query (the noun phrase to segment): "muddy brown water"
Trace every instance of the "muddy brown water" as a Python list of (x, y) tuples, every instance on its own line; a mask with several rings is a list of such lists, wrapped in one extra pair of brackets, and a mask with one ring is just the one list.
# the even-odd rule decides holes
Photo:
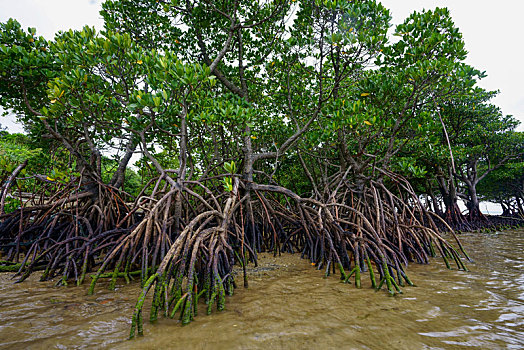
[(100, 285), (93, 296), (86, 296), (87, 287), (55, 287), (51, 284), (38, 282), (36, 276), (21, 284), (13, 285), (9, 274), (0, 274), (0, 348), (10, 349), (73, 348), (161, 349), (386, 349), (524, 349), (524, 229), (490, 234), (464, 234), (461, 238), (475, 262), (469, 264), (470, 272), (447, 270), (437, 258), (429, 266), (410, 265), (408, 273), (418, 287), (404, 287), (402, 295), (391, 297), (384, 291), (372, 292), (366, 273), (362, 290), (339, 282), (338, 276), (326, 278), (306, 261), (290, 254), (275, 258), (264, 253), (259, 269), (251, 268), (249, 289), (237, 288), (233, 297), (228, 297), (225, 311), (206, 316), (203, 303), (199, 309), (200, 314), (191, 325), (182, 327), (177, 321), (161, 318), (154, 324), (144, 324), (145, 336), (128, 341), (130, 318), (139, 289), (137, 285), (119, 285), (116, 291), (110, 291)]

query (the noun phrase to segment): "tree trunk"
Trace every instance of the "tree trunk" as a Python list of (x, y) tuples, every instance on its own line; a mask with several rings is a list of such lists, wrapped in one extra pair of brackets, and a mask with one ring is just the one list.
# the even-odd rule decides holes
[(507, 217), (512, 215), (511, 211), (509, 206), (504, 203), (504, 201), (500, 201), (499, 203), (501, 206), (502, 210), (503, 210), (501, 215)]
[(432, 204), (433, 210), (435, 213), (441, 217), (443, 217), (443, 212), (439, 202), (438, 201), (434, 193), (432, 186), (431, 186), (428, 181), (428, 188), (427, 192), (430, 197), (431, 197), (431, 201), (430, 204)]
[(120, 161), (118, 167), (116, 171), (113, 175), (110, 184), (116, 188), (120, 188), (123, 184), (125, 180), (125, 173), (128, 164), (138, 144), (138, 140), (135, 137), (131, 136), (131, 138), (128, 142), (126, 146), (126, 152)]
[(27, 165), (29, 160), (25, 160), (23, 163), (19, 164), (11, 174), (3, 185), (0, 191), (0, 215), (4, 214), (5, 199), (10, 188), (12, 186), (18, 175)]
[(439, 185), (439, 189), (442, 195), (445, 207), (445, 211), (444, 216), (445, 221), (452, 226), (459, 227), (466, 223), (464, 218), (458, 206), (458, 198), (455, 185), (452, 176), (448, 180), (442, 176), (437, 177)]
[(465, 183), (467, 187), (469, 198), (467, 205), (468, 209), (468, 217), (469, 221), (483, 220), (487, 220), (480, 210), (479, 201), (476, 188), (477, 181), (473, 180), (465, 179)]
[(524, 218), (524, 207), (523, 202), (524, 204), (524, 199), (518, 196), (516, 198), (517, 208), (518, 206), (519, 215)]

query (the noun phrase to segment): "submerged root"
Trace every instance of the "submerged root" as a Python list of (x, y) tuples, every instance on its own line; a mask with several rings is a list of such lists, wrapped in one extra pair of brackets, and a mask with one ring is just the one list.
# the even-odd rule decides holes
[[(467, 256), (457, 239), (457, 248), (440, 236), (434, 215), (425, 210), (408, 182), (395, 174), (385, 172), (383, 181), (369, 181), (364, 187), (354, 188), (341, 177), (340, 181), (333, 181), (334, 187), (324, 191), (328, 196), (301, 197), (284, 187), (243, 182), (233, 175), (229, 191), (218, 191), (212, 182), (168, 182), (162, 176), (156, 179), (150, 195), (142, 195), (128, 206), (111, 187), (102, 187), (96, 203), (90, 196), (64, 202), (60, 205), (27, 208), (9, 216), (1, 222), (0, 235), (10, 262), (0, 264), (3, 269), (17, 270), (21, 282), (37, 269), (44, 269), (42, 280), (59, 277), (58, 284), (66, 284), (72, 280), (81, 285), (88, 275), (92, 279), (87, 293), (93, 294), (100, 279), (108, 280), (109, 289), (114, 289), (120, 279), (128, 282), (139, 277), (142, 287), (132, 319), (130, 337), (143, 334), (143, 311), (146, 298), (151, 295), (150, 322), (156, 321), (159, 315), (180, 319), (182, 324), (190, 323), (198, 313), (199, 300), (203, 299), (208, 313), (225, 309), (226, 295), (232, 294), (236, 284), (232, 274), (233, 265), (241, 264), (244, 274), (244, 284), (247, 288), (246, 266), (250, 261), (256, 264), (258, 252), (270, 251), (276, 256), (282, 252), (299, 253), (327, 276), (338, 273), (342, 282), (362, 287), (362, 279), (368, 274), (373, 289), (385, 289), (391, 295), (402, 292), (402, 287), (414, 285), (405, 272), (409, 262), (427, 264), (431, 258), (440, 255), (449, 269), (454, 261), (458, 269), (467, 270), (460, 256)], [(63, 198), (74, 195), (72, 189), (62, 194)]]
[(17, 275), (21, 275), (18, 282), (23, 281), (34, 271), (45, 268), (41, 280), (47, 280), (60, 276), (59, 284), (65, 284), (72, 279), (81, 284), (87, 273), (96, 265), (96, 261), (105, 254), (114, 241), (134, 225), (134, 218), (128, 215), (130, 211), (120, 194), (111, 187), (100, 185), (98, 195), (95, 199), (92, 193), (79, 191), (79, 187), (67, 186), (56, 194), (54, 202), (26, 207), (5, 215), (0, 227), (1, 248), (6, 254), (6, 260), (19, 264)]
[(135, 330), (139, 335), (143, 335), (142, 320), (142, 311), (145, 298), (149, 291), (154, 287), (150, 318), (151, 323), (156, 320), (159, 312), (163, 311), (164, 315), (173, 318), (179, 310), (182, 324), (189, 324), (197, 313), (198, 299), (204, 294), (205, 301), (208, 306), (207, 313), (211, 312), (212, 306), (216, 303), (217, 311), (222, 311), (225, 306), (225, 293), (232, 294), (235, 283), (231, 273), (234, 262), (234, 252), (228, 241), (228, 233), (231, 221), (231, 217), (237, 200), (238, 181), (236, 181), (233, 189), (222, 210), (210, 210), (199, 214), (189, 222), (181, 233), (175, 240), (156, 271), (145, 283), (136, 305), (132, 320), (130, 338), (135, 337)]
[[(208, 314), (216, 303), (216, 310), (223, 310), (226, 292), (232, 293), (235, 282), (231, 276), (232, 266), (237, 262), (244, 267), (248, 260), (255, 260), (258, 251), (272, 251), (275, 255), (282, 251), (299, 252), (327, 276), (338, 271), (344, 283), (353, 282), (358, 289), (362, 287), (362, 273), (368, 273), (373, 288), (379, 290), (385, 287), (389, 294), (402, 293), (401, 287), (414, 285), (406, 273), (408, 262), (428, 263), (430, 258), (440, 254), (450, 269), (450, 261), (455, 261), (458, 268), (467, 270), (461, 259), (462, 245), (458, 250), (439, 235), (437, 226), (413, 194), (406, 200), (395, 194), (379, 183), (372, 183), (360, 198), (348, 189), (343, 196), (333, 198), (327, 202), (309, 198), (302, 198), (287, 189), (277, 186), (250, 184), (256, 199), (244, 204), (233, 191), (221, 210), (208, 210), (197, 215), (186, 225), (181, 233), (175, 240), (156, 271), (145, 283), (135, 308), (130, 337), (143, 334), (143, 322), (142, 313), (146, 296), (152, 292), (152, 301), (150, 321), (154, 322), (160, 312), (171, 319), (178, 314), (182, 324), (187, 324), (196, 316), (199, 297), (204, 296)], [(409, 185), (400, 178), (399, 185), (405, 187), (404, 191), (412, 191)], [(249, 209), (255, 222), (249, 222)]]

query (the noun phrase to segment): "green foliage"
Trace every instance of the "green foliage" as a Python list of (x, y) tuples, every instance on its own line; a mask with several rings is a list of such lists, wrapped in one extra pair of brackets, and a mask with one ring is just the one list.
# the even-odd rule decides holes
[(21, 170), (20, 175), (25, 176), (28, 170), (31, 172), (35, 167), (37, 158), (41, 156), (42, 152), (41, 148), (31, 148), (25, 136), (21, 134), (9, 134), (6, 132), (0, 132), (0, 182), (3, 182), (15, 169), (19, 165), (28, 160), (29, 166)]
[(413, 163), (413, 159), (405, 159), (399, 160), (398, 164), (400, 172), (400, 173), (405, 174), (409, 174), (411, 175), (407, 177), (421, 178), (424, 178), (427, 173), (427, 171), (424, 166), (418, 166)]
[(511, 201), (517, 197), (524, 199), (524, 159), (520, 159), (509, 163), (490, 173), (484, 180), (479, 183), (478, 190), (484, 200), (498, 203), (502, 201)]
[[(245, 0), (230, 2), (131, 0), (110, 0), (103, 3), (104, 31), (98, 34), (93, 28), (63, 32), (49, 42), (38, 36), (33, 28), (24, 31), (14, 19), (0, 25), (0, 103), (6, 110), (16, 112), (30, 134), (31, 144), (24, 148), (3, 139), (0, 143), (0, 161), (6, 171), (27, 158), (35, 171), (61, 183), (83, 174), (110, 184), (126, 152), (142, 153), (136, 170), (124, 169), (124, 188), (135, 196), (148, 181), (158, 175), (155, 163), (174, 172), (180, 167), (181, 135), (186, 135), (192, 180), (218, 170), (221, 163), (228, 174), (237, 174), (238, 167), (248, 164), (248, 154), (273, 154), (256, 161), (256, 181), (276, 181), (301, 193), (313, 192), (312, 180), (318, 182), (350, 167), (349, 179), (377, 176), (376, 167), (392, 170), (422, 184), (426, 179), (450, 173), (451, 157), (442, 123), (447, 129), (458, 172), (476, 159), (479, 171), (485, 171), (511, 154), (517, 155), (522, 143), (513, 118), (503, 116), (498, 108), (488, 103), (495, 94), (475, 87), (484, 74), (463, 62), (467, 54), (462, 36), (445, 7), (413, 13), (394, 29), (394, 40), (388, 41), (391, 13), (377, 1), (353, 1), (345, 0), (254, 2)], [(232, 191), (232, 179), (229, 175), (218, 184), (228, 191)], [(299, 152), (312, 173), (307, 176), (298, 157)], [(53, 137), (54, 143), (40, 140)], [(219, 57), (214, 70), (209, 67)]]
[[(230, 193), (233, 189), (232, 177), (226, 177), (222, 179), (224, 190)], [(232, 162), (225, 162), (224, 165), (224, 169), (227, 173), (231, 174), (235, 174), (236, 172), (236, 165), (234, 161), (230, 161)]]
[(224, 169), (227, 173), (231, 174), (235, 174), (236, 172), (236, 165), (234, 161), (230, 161), (232, 162), (225, 162), (224, 165)]
[(42, 150), (40, 148), (32, 149), (27, 145), (27, 140), (25, 136), (21, 134), (9, 134), (6, 132), (0, 132), (1, 139), (0, 140), (0, 167), (6, 169), (7, 164), (18, 164), (23, 162), (23, 161), (35, 158), (41, 155)]
[(135, 197), (137, 197), (142, 189), (143, 187), (142, 181), (141, 177), (137, 174), (137, 172), (132, 169), (127, 168), (125, 174), (125, 181), (122, 187), (125, 191)]
[(45, 90), (47, 82), (55, 76), (58, 65), (50, 51), (49, 43), (44, 38), (36, 36), (36, 31), (33, 27), (24, 32), (16, 20), (10, 19), (4, 23), (0, 23), (0, 102), (7, 114), (11, 110), (15, 111), (25, 128), (36, 134), (38, 133), (38, 126), (34, 126), (35, 122), (28, 109), (25, 98), (37, 109), (44, 105), (47, 99)]
[(21, 202), (19, 199), (11, 197), (6, 197), (4, 209), (7, 214), (12, 212), (16, 210), (21, 207)]

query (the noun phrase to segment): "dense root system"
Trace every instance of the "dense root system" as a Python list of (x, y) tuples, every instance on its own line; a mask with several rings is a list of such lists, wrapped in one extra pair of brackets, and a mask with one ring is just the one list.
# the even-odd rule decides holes
[(21, 282), (35, 270), (44, 269), (42, 280), (59, 277), (59, 285), (73, 280), (80, 285), (90, 275), (89, 293), (94, 293), (97, 283), (102, 279), (109, 280), (109, 288), (115, 288), (118, 279), (130, 280), (139, 277), (143, 289), (138, 299), (132, 321), (131, 337), (143, 333), (143, 308), (147, 295), (151, 296), (150, 320), (155, 321), (160, 313), (167, 317), (179, 317), (184, 325), (196, 317), (200, 298), (207, 304), (207, 312), (224, 309), (226, 296), (232, 294), (236, 285), (232, 272), (234, 264), (244, 267), (244, 286), (248, 284), (245, 267), (250, 261), (256, 263), (257, 253), (262, 251), (299, 253), (310, 261), (327, 276), (336, 272), (344, 283), (353, 283), (360, 289), (363, 273), (367, 273), (373, 287), (379, 290), (384, 287), (390, 294), (401, 293), (401, 286), (413, 284), (405, 272), (409, 262), (428, 263), (430, 257), (440, 255), (448, 267), (455, 263), (458, 269), (467, 270), (460, 257), (466, 254), (456, 239), (456, 248), (440, 236), (438, 227), (447, 224), (437, 216), (424, 210), (408, 181), (392, 173), (383, 172), (382, 181), (369, 180), (364, 186), (354, 187), (342, 176), (331, 184), (327, 196), (301, 197), (284, 187), (246, 182), (233, 175), (222, 175), (218, 177), (231, 179), (231, 189), (216, 186), (216, 177), (197, 181), (169, 181), (166, 174), (150, 181), (148, 195), (142, 194), (131, 203), (126, 204), (125, 195), (108, 186), (100, 186), (97, 194), (79, 191), (77, 187), (65, 186), (51, 202), (27, 207), (2, 217), (0, 231), (3, 251), (7, 252), (6, 261), (0, 263), (2, 270), (17, 271)]
[(524, 225), (524, 219), (518, 216), (494, 216), (484, 215), (479, 211), (476, 213), (472, 212), (465, 215), (462, 214), (457, 204), (447, 209), (443, 216), (444, 222), (440, 221), (436, 222), (440, 230), (445, 231), (453, 230), (459, 232), (467, 232), (478, 231), (489, 232), (499, 230), (505, 230), (519, 227)]
[[(439, 253), (448, 267), (454, 262), (459, 269), (467, 270), (460, 257), (460, 252), (466, 255), (457, 239), (457, 249), (441, 237), (431, 214), (425, 211), (407, 181), (393, 174), (387, 174), (401, 191), (408, 194), (407, 198), (403, 198), (387, 189), (381, 182), (370, 182), (363, 192), (358, 193), (341, 183), (326, 201), (312, 198), (302, 198), (285, 188), (272, 185), (249, 184), (249, 187), (239, 182), (240, 189), (234, 188), (221, 209), (201, 211), (189, 221), (164, 257), (158, 268), (143, 283), (143, 289), (136, 306), (130, 336), (142, 333), (142, 312), (146, 296), (152, 292), (151, 321), (155, 321), (160, 311), (167, 317), (174, 317), (178, 311), (183, 324), (190, 322), (196, 314), (199, 297), (204, 296), (208, 314), (215, 303), (218, 310), (224, 309), (225, 294), (232, 294), (235, 283), (232, 276), (232, 268), (235, 263), (245, 266), (248, 260), (256, 261), (256, 253), (260, 251), (272, 251), (275, 255), (282, 251), (299, 252), (327, 276), (333, 273), (340, 273), (340, 279), (346, 283), (354, 282), (357, 289), (361, 287), (362, 273), (368, 272), (373, 287), (379, 290), (383, 287), (392, 295), (400, 292), (403, 285), (414, 285), (405, 272), (409, 262), (428, 263), (430, 257)], [(246, 193), (241, 199), (239, 192)]]
[[(47, 280), (60, 276), (58, 284), (67, 284), (72, 278), (80, 285), (85, 278), (87, 273), (93, 269), (99, 259), (106, 254), (109, 248), (134, 225), (134, 219), (129, 213), (129, 209), (118, 191), (108, 186), (99, 185), (97, 195), (91, 192), (79, 191), (79, 186), (75, 187), (68, 185), (58, 190), (53, 198), (48, 198), (35, 205), (24, 207), (10, 214), (3, 215), (0, 225), (0, 246), (6, 254), (6, 260), (16, 264), (20, 282), (27, 278), (35, 270), (44, 270), (41, 280)], [(35, 193), (34, 198), (44, 198)]]

